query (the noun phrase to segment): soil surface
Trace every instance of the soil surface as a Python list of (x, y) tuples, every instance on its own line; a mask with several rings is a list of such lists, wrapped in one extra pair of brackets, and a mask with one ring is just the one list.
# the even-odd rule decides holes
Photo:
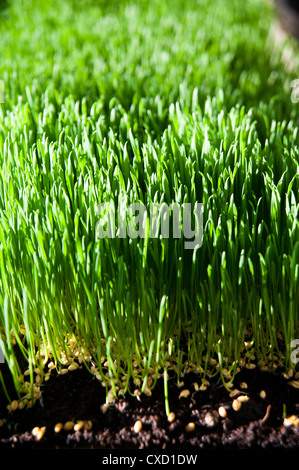
[[(0, 414), (3, 424), (0, 428), (0, 450), (7, 449), (137, 449), (173, 451), (182, 450), (191, 452), (206, 449), (295, 449), (299, 447), (299, 425), (286, 426), (283, 419), (292, 415), (299, 416), (299, 390), (290, 385), (291, 379), (283, 378), (281, 371), (269, 372), (262, 372), (257, 368), (251, 370), (243, 369), (235, 376), (233, 389), (239, 389), (239, 395), (246, 395), (249, 399), (242, 401), (239, 409), (235, 411), (233, 403), (238, 395), (232, 397), (218, 377), (210, 379), (206, 390), (195, 390), (194, 382), (202, 383), (195, 373), (187, 373), (182, 379), (184, 383), (179, 386), (175, 377), (170, 374), (168, 382), (170, 410), (176, 414), (173, 423), (167, 420), (165, 409), (163, 381), (159, 379), (150, 397), (143, 395), (139, 398), (129, 395), (119, 398), (103, 413), (101, 406), (105, 401), (105, 388), (92, 374), (83, 367), (64, 375), (52, 374), (50, 380), (42, 385), (42, 396), (32, 407), (14, 411), (7, 411), (7, 401), (2, 391), (0, 393)], [(79, 420), (92, 421), (92, 429), (86, 429), (54, 432), (55, 423)], [(35, 427), (47, 427), (41, 440), (31, 433)], [(134, 429), (134, 424), (139, 420), (143, 423), (140, 431)], [(218, 411), (221, 406), (226, 410), (226, 417), (220, 416)], [(186, 432), (187, 423), (194, 423), (194, 429)], [(189, 390), (190, 394), (184, 397), (180, 396), (182, 390)]]

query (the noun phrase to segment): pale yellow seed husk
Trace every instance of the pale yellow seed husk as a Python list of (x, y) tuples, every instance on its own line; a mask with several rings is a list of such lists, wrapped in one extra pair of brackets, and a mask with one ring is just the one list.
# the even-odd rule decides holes
[(261, 390), (260, 394), (260, 398), (265, 399), (266, 397), (266, 392), (263, 390)]
[(111, 389), (108, 393), (107, 400), (109, 404), (112, 404), (114, 401), (114, 394), (112, 390)]
[(241, 402), (245, 402), (249, 400), (249, 396), (247, 395), (241, 395), (237, 397), (237, 400)]
[(236, 411), (239, 411), (241, 407), (242, 406), (240, 401), (238, 399), (234, 399), (236, 400), (233, 400), (232, 404), (232, 408)]
[(105, 403), (101, 405), (100, 408), (102, 413), (105, 414), (107, 412), (108, 408), (108, 404)]
[(134, 432), (139, 433), (142, 429), (142, 422), (139, 420), (135, 422), (134, 426), (133, 430), (134, 428)]
[(41, 440), (44, 436), (46, 431), (46, 427), (44, 426), (41, 428), (40, 428), (36, 436), (36, 438), (38, 441)]
[(297, 416), (293, 415), (286, 418), (285, 417), (283, 424), (287, 427), (292, 426), (299, 427), (299, 418)]
[(73, 429), (74, 425), (75, 424), (71, 421), (67, 421), (67, 423), (66, 421), (63, 427), (65, 431), (69, 431)]
[(218, 410), (218, 413), (220, 417), (225, 418), (227, 416), (227, 412), (224, 406), (220, 406)]
[(196, 381), (194, 384), (193, 382), (193, 388), (194, 386), (195, 391), (199, 391), (200, 387)]
[(36, 426), (36, 427), (33, 428), (31, 432), (31, 434), (35, 437), (37, 436), (40, 431), (40, 428)]
[(179, 395), (179, 398), (187, 398), (190, 394), (190, 390), (186, 389), (185, 389), (181, 391)]
[(186, 425), (185, 430), (185, 431), (189, 433), (189, 432), (193, 432), (195, 429), (195, 424), (194, 422), (190, 422)]
[(245, 382), (241, 382), (240, 384), (240, 388), (245, 389), (249, 388), (248, 387), (247, 383)]
[(84, 426), (84, 421), (78, 421), (74, 426), (74, 431), (80, 431)]
[(62, 423), (57, 423), (54, 427), (54, 432), (57, 433), (61, 432), (61, 431), (63, 428), (64, 427)]
[(92, 429), (92, 422), (91, 420), (87, 420), (85, 421), (84, 422), (84, 430), (89, 431)]
[(246, 368), (251, 369), (255, 369), (256, 368), (256, 364), (252, 363), (250, 363), (246, 365)]
[(175, 414), (174, 412), (170, 412), (167, 418), (170, 423), (172, 423), (175, 419)]
[(299, 389), (299, 381), (291, 380), (293, 381), (288, 382), (288, 384), (292, 386), (294, 388)]

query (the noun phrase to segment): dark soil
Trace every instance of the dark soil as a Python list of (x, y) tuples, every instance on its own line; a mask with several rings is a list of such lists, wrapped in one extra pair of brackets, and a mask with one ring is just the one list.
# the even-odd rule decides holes
[[(299, 415), (299, 391), (290, 385), (280, 372), (262, 372), (257, 369), (244, 369), (237, 374), (234, 381), (234, 387), (242, 391), (241, 382), (246, 382), (249, 386), (244, 392), (248, 394), (249, 400), (243, 403), (239, 411), (234, 411), (232, 407), (233, 399), (217, 377), (211, 380), (207, 390), (195, 392), (193, 384), (200, 381), (196, 374), (190, 373), (183, 378), (184, 384), (182, 388), (178, 387), (176, 379), (170, 376), (168, 381), (170, 404), (170, 409), (175, 412), (176, 417), (172, 424), (168, 422), (165, 414), (163, 381), (159, 379), (151, 397), (142, 395), (140, 400), (130, 395), (120, 398), (103, 414), (100, 407), (105, 401), (105, 389), (99, 381), (84, 368), (63, 375), (52, 374), (51, 379), (42, 386), (42, 399), (36, 402), (32, 408), (9, 412), (6, 407), (7, 402), (2, 391), (0, 397), (0, 418), (4, 419), (4, 424), (0, 429), (0, 449), (139, 449), (173, 451), (177, 450), (192, 451), (203, 449), (294, 449), (299, 447), (299, 428), (295, 426), (284, 426), (283, 421), (285, 416)], [(57, 422), (92, 420), (92, 430), (75, 431), (55, 433), (53, 428)], [(222, 404), (227, 410), (227, 415), (224, 419), (215, 413), (214, 423), (206, 419), (207, 413), (216, 412)], [(30, 433), (35, 426), (46, 426), (45, 436), (39, 441)], [(143, 426), (139, 433), (133, 431), (134, 423), (141, 419)], [(189, 422), (195, 422), (195, 430), (189, 433), (184, 429)], [(187, 398), (178, 398), (182, 389), (192, 390)], [(261, 389), (267, 393), (263, 400), (260, 396)]]

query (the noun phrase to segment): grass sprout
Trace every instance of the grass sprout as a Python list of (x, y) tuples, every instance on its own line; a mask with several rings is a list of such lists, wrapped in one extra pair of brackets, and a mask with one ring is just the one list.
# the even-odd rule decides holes
[[(267, 2), (257, 0), (210, 2), (193, 0), (117, 2), (63, 0), (57, 4), (12, 0), (0, 15), (1, 51), (0, 77), (5, 86), (5, 99), (0, 108), (0, 345), (20, 398), (24, 390), (31, 400), (39, 396), (33, 371), (39, 367), (43, 381), (50, 361), (58, 372), (74, 361), (94, 372), (110, 393), (153, 390), (158, 378), (163, 377), (165, 388), (165, 411), (169, 415), (168, 372), (173, 369), (179, 378), (190, 369), (202, 374), (202, 378), (219, 373), (226, 387), (240, 366), (251, 367), (253, 355), (256, 363), (272, 367), (277, 357), (285, 371), (295, 366), (291, 361), (291, 341), (299, 335), (299, 186), (298, 105), (292, 102), (290, 84), (297, 72), (286, 72), (281, 62), (282, 51), (273, 53), (266, 41), (274, 14)], [(98, 204), (114, 201), (117, 209), (121, 196), (130, 204), (203, 203), (203, 245), (193, 250), (185, 250), (183, 238), (151, 237), (148, 225), (143, 238), (120, 237), (97, 239)], [(24, 382), (23, 361), (28, 365), (30, 382)]]

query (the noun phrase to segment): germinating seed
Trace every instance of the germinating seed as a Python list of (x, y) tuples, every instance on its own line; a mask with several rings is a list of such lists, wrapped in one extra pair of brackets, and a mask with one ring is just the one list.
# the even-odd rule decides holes
[(170, 423), (171, 423), (175, 420), (175, 416), (176, 417), (174, 412), (171, 412), (169, 413), (167, 418)]
[(54, 428), (54, 432), (57, 433), (61, 432), (61, 431), (63, 428), (64, 427), (62, 423), (59, 423), (55, 424)]
[(232, 403), (232, 407), (235, 411), (239, 411), (240, 410), (242, 405), (241, 403), (242, 402), (237, 399), (236, 399), (235, 400), (234, 399)]
[(142, 422), (139, 420), (135, 422), (133, 429), (135, 433), (139, 433), (142, 429)]
[(104, 414), (106, 413), (109, 407), (109, 405), (105, 403), (101, 405), (100, 408), (101, 412)]
[(34, 437), (38, 437), (37, 436), (40, 431), (40, 427), (37, 426), (33, 428), (31, 432), (31, 433)]
[(260, 394), (260, 398), (265, 399), (266, 398), (266, 394), (265, 390), (261, 390)]
[(93, 425), (91, 420), (87, 420), (85, 421), (84, 422), (84, 430), (89, 431), (91, 430)]
[(245, 382), (241, 382), (240, 384), (240, 388), (245, 389), (249, 388), (248, 387), (247, 383)]
[(79, 430), (83, 429), (84, 425), (84, 421), (77, 421), (77, 422), (74, 426), (74, 431), (81, 431)]
[(75, 424), (71, 421), (68, 421), (64, 423), (63, 429), (66, 431), (71, 431), (73, 429), (74, 425)]
[(11, 411), (14, 411), (18, 409), (18, 402), (17, 400), (13, 400), (10, 405), (9, 404), (7, 408)]
[(188, 434), (189, 433), (193, 432), (195, 429), (195, 424), (194, 422), (190, 422), (186, 425), (185, 430)]
[(241, 402), (245, 402), (249, 400), (249, 396), (245, 395), (241, 395), (237, 397), (237, 400)]
[(181, 391), (179, 395), (179, 398), (187, 398), (190, 394), (190, 390), (186, 389), (185, 389)]
[(44, 436), (46, 431), (46, 427), (44, 426), (40, 428), (35, 437), (36, 437), (36, 440), (40, 441)]
[(153, 380), (152, 376), (149, 376), (147, 379), (147, 386), (150, 387), (151, 387), (152, 383), (153, 385)]
[(256, 364), (252, 363), (248, 363), (250, 364), (246, 364), (246, 368), (249, 369), (255, 369), (256, 368)]
[(289, 381), (288, 384), (292, 386), (294, 388), (299, 389), (299, 381), (291, 380), (293, 381)]
[(288, 427), (292, 426), (299, 427), (299, 417), (295, 415), (292, 415), (286, 418), (285, 418), (283, 422), (284, 426)]
[(115, 399), (113, 390), (110, 390), (107, 395), (107, 400), (109, 404), (112, 404), (114, 402), (114, 398)]
[(218, 413), (220, 417), (225, 418), (227, 416), (227, 412), (224, 406), (220, 406), (218, 409)]

